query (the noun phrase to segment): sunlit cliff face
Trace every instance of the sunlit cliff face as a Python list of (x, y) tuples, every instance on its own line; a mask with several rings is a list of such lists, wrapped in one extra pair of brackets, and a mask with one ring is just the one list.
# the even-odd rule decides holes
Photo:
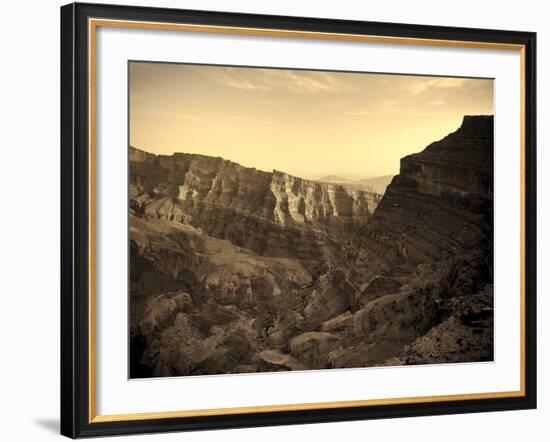
[(223, 157), (243, 165), (267, 171), (280, 170), (299, 177), (316, 179), (329, 174), (354, 179), (398, 173), (400, 158), (419, 151), (428, 144), (457, 129), (464, 115), (493, 114), (493, 81), (489, 79), (475, 79), (251, 68), (132, 62), (130, 66), (130, 145), (157, 154), (184, 152)]

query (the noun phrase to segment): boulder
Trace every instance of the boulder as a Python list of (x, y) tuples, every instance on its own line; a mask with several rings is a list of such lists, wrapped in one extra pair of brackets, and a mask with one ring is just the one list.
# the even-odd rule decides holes
[(292, 356), (281, 352), (277, 350), (264, 350), (258, 354), (258, 366), (261, 371), (280, 371), (301, 370), (305, 370), (306, 368), (301, 362)]
[(329, 353), (328, 357), (328, 361), (331, 368), (337, 368), (368, 367), (380, 365), (385, 365), (386, 361), (398, 354), (402, 347), (394, 345), (391, 341), (383, 341), (370, 344), (358, 344), (336, 349)]
[(321, 326), (321, 331), (325, 332), (329, 332), (342, 331), (354, 326), (353, 325), (353, 315), (350, 311), (346, 311), (346, 312), (342, 314), (323, 323), (322, 328)]
[(340, 338), (330, 333), (324, 332), (307, 332), (290, 339), (290, 346), (291, 354), (297, 358), (309, 368), (326, 368), (328, 365), (328, 354), (338, 346), (340, 342)]

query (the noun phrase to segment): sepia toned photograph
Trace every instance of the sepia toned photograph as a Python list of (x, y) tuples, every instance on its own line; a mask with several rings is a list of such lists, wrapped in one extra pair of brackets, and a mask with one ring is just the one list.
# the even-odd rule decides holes
[(493, 253), (494, 83), (492, 79), (149, 62), (129, 61), (129, 149), (129, 378), (141, 378), (481, 362), (493, 361)]

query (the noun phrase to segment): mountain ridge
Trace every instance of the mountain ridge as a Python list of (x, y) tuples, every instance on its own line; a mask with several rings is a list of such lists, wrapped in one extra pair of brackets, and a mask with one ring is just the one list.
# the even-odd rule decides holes
[(381, 198), (378, 193), (346, 188), (337, 184), (325, 184), (300, 178), (280, 171), (267, 172), (247, 167), (223, 158), (195, 154), (179, 153), (168, 156), (151, 154), (131, 147), (130, 152), (130, 206), (133, 214), (140, 217), (164, 219), (192, 225), (217, 238), (230, 240), (238, 246), (246, 247), (262, 255), (277, 256), (296, 256), (307, 261), (317, 253), (330, 254), (332, 245), (350, 236), (350, 231), (363, 224), (374, 211)]

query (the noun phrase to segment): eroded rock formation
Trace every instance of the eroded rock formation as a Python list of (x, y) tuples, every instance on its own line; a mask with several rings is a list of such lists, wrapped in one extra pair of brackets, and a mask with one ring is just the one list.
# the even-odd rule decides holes
[(319, 257), (329, 258), (355, 229), (364, 224), (381, 199), (379, 194), (362, 190), (351, 189), (339, 184), (326, 184), (302, 179), (277, 171), (270, 173), (242, 166), (227, 160), (200, 155), (179, 153), (169, 156), (157, 156), (130, 148), (130, 202), (133, 213), (142, 218), (171, 221), (192, 226), (213, 237), (228, 240), (238, 246), (247, 248), (260, 255), (292, 258), (314, 266), (320, 261)]
[(334, 184), (320, 184), (277, 172), (260, 172), (222, 159), (193, 155), (156, 156), (131, 149), (130, 215), (132, 377), (356, 367), (492, 360), (493, 354), (493, 249), (493, 117), (484, 116), (465, 117), (461, 128), (421, 152), (402, 158), (400, 174), (394, 177), (381, 201), (379, 195)]

